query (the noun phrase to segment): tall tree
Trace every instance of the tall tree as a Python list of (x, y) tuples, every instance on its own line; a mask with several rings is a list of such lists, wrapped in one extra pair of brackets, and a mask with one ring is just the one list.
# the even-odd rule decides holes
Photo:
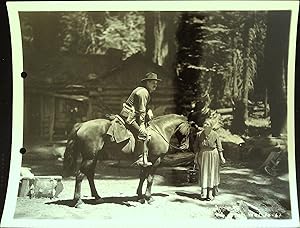
[(59, 22), (59, 16), (61, 16), (57, 13), (49, 12), (35, 12), (33, 13), (26, 13), (27, 16), (28, 14), (28, 19), (29, 19), (32, 26), (33, 38), (33, 42), (35, 50), (45, 55), (45, 53), (50, 54), (59, 51), (60, 38), (59, 35), (61, 31), (61, 28)]
[(168, 70), (174, 69), (175, 64), (176, 50), (175, 41), (176, 35), (175, 37), (177, 26), (177, 12), (145, 12), (145, 39), (146, 55), (148, 59), (154, 63), (158, 64), (160, 66), (164, 66)]
[(177, 38), (178, 47), (176, 57), (177, 55), (177, 72), (179, 80), (179, 84), (177, 102), (177, 112), (185, 114), (189, 113), (189, 106), (191, 102), (196, 101), (201, 98), (201, 95), (206, 86), (206, 81), (199, 80), (202, 70), (207, 71), (209, 70), (200, 64), (203, 56), (203, 29), (200, 28), (204, 24), (205, 20), (203, 15), (199, 13), (189, 12), (185, 12), (180, 15), (179, 20), (178, 30), (176, 34)]
[(254, 69), (253, 64), (253, 59), (251, 55), (253, 48), (251, 47), (254, 36), (253, 38), (254, 16), (247, 12), (246, 18), (243, 29), (242, 37), (243, 41), (243, 59), (242, 82), (242, 89), (240, 97), (234, 101), (235, 103), (233, 120), (232, 125), (232, 130), (237, 133), (237, 132), (241, 133), (245, 131), (246, 127), (246, 122), (248, 119), (248, 105), (249, 89), (251, 78), (253, 78), (253, 73)]
[(269, 11), (267, 17), (267, 33), (265, 49), (265, 81), (267, 89), (270, 106), (271, 129), (273, 136), (278, 136), (283, 133), (286, 133), (287, 109), (287, 89), (286, 85), (287, 81), (287, 69), (288, 49), (289, 41), (290, 19), (290, 12), (286, 11), (285, 12), (279, 11)]

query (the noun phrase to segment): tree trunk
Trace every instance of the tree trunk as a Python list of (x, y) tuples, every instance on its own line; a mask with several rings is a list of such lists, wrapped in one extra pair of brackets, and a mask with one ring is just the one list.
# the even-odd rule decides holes
[(156, 63), (161, 66), (164, 64), (166, 56), (168, 55), (168, 42), (165, 41), (165, 37), (166, 23), (167, 22), (162, 19), (162, 16), (160, 12), (155, 12), (154, 21), (154, 27), (153, 29), (155, 42), (152, 59), (154, 63)]
[(56, 105), (55, 100), (56, 100), (54, 96), (52, 97), (50, 97), (49, 104), (50, 113), (49, 122), (49, 141), (51, 142), (53, 141), (53, 137), (55, 132), (54, 129), (55, 131), (55, 111), (56, 113), (55, 108)]
[(245, 127), (245, 123), (248, 119), (248, 102), (249, 88), (249, 84), (252, 76), (250, 71), (250, 67), (252, 67), (250, 62), (251, 54), (251, 43), (250, 30), (254, 23), (253, 19), (248, 20), (245, 25), (244, 36), (244, 49), (245, 54), (243, 70), (243, 81), (242, 100), (242, 110), (241, 110), (243, 117), (243, 124)]
[[(51, 54), (57, 52), (59, 49), (59, 39), (58, 34), (60, 33), (59, 14), (55, 13), (42, 12), (36, 13), (38, 12), (34, 12), (29, 18), (33, 28), (33, 36), (34, 40), (33, 43), (36, 51), (42, 53), (45, 55)], [(27, 13), (30, 14), (32, 13)], [(50, 24), (48, 23), (51, 22)]]
[(264, 116), (266, 119), (269, 114), (268, 105), (268, 93), (267, 89), (265, 89), (264, 104)]
[(287, 74), (287, 67), (288, 49), (289, 39), (290, 17), (290, 12), (286, 12), (270, 11), (268, 14), (267, 34), (266, 38), (265, 57), (265, 70), (266, 74), (265, 77), (265, 81), (268, 91), (268, 97), (270, 105), (270, 111), (271, 125), (272, 135), (276, 137), (282, 134), (286, 133), (287, 109), (287, 90), (286, 86)]
[(254, 21), (252, 18), (248, 18), (244, 26), (243, 36), (244, 46), (243, 70), (243, 77), (242, 75), (243, 84), (241, 96), (236, 102), (235, 100), (235, 107), (233, 119), (232, 128), (233, 132), (238, 133), (243, 133), (246, 129), (246, 122), (248, 119), (248, 103), (249, 85), (251, 78), (250, 67), (251, 47), (251, 43), (250, 30), (254, 23)]
[(236, 49), (233, 53), (233, 57), (232, 61), (233, 67), (232, 76), (233, 80), (232, 93), (233, 101), (236, 101), (238, 97), (238, 93), (237, 76), (237, 69), (236, 67), (237, 57), (238, 59), (237, 55), (237, 51)]
[(175, 20), (176, 14), (174, 13), (168, 13), (164, 12), (163, 14), (160, 12), (145, 12), (145, 36), (146, 56), (154, 63), (160, 66), (165, 66), (170, 69), (173, 69), (174, 67), (176, 55), (175, 56), (176, 50), (175, 44), (176, 24)]

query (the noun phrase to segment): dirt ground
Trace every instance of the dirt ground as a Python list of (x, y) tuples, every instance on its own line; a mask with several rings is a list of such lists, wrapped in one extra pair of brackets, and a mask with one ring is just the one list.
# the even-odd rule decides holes
[[(197, 219), (216, 218), (216, 209), (227, 208), (234, 210), (240, 202), (245, 202), (260, 210), (260, 218), (290, 218), (290, 211), (288, 179), (288, 174), (277, 177), (271, 177), (262, 172), (251, 169), (244, 165), (228, 161), (221, 169), (221, 181), (219, 195), (212, 201), (200, 200), (200, 189), (196, 183), (186, 183), (184, 167), (162, 167), (158, 169), (152, 189), (154, 200), (151, 204), (147, 203), (143, 204), (139, 203), (135, 194), (138, 183), (138, 169), (127, 166), (128, 162), (122, 161), (120, 165), (116, 167), (116, 161), (99, 161), (96, 170), (95, 182), (99, 195), (103, 198), (103, 202), (99, 203), (95, 202), (90, 196), (88, 181), (84, 179), (82, 186), (82, 195), (85, 203), (82, 208), (74, 208), (73, 198), (75, 181), (73, 176), (62, 180), (64, 189), (57, 198), (40, 198), (18, 197), (14, 218), (44, 219), (99, 219), (103, 220), (130, 218), (149, 219), (149, 213), (156, 218), (173, 219)], [(58, 160), (50, 149), (39, 147), (39, 149), (30, 148), (23, 158), (23, 167), (30, 167), (33, 175), (59, 175), (62, 167), (62, 161)], [(244, 215), (235, 219), (248, 219)]]

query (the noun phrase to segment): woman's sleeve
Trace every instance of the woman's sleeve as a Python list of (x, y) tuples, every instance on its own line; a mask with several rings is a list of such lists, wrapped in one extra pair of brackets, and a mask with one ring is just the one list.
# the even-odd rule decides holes
[(220, 152), (224, 151), (223, 150), (221, 140), (218, 134), (216, 134), (216, 138), (217, 150)]
[(200, 132), (197, 132), (193, 147), (194, 147), (194, 152), (197, 153), (200, 151)]

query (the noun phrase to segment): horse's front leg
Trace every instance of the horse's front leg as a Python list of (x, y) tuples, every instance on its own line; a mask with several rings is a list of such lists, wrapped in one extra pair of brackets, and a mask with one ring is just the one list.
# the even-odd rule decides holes
[(81, 184), (84, 177), (84, 175), (79, 169), (78, 172), (76, 174), (75, 190), (74, 194), (74, 198), (75, 206), (76, 208), (80, 207), (80, 205), (84, 204), (84, 203), (81, 198)]
[(144, 197), (143, 196), (142, 190), (143, 184), (146, 178), (146, 169), (144, 168), (140, 168), (140, 172), (139, 177), (140, 178), (139, 183), (137, 190), (136, 194), (137, 192), (139, 202), (144, 203), (145, 201)]
[(149, 203), (153, 202), (153, 197), (151, 195), (151, 190), (154, 178), (154, 173), (152, 172), (148, 174), (147, 181), (147, 186), (145, 194), (145, 198), (148, 202)]
[(152, 196), (151, 195), (151, 190), (153, 183), (154, 178), (154, 174), (156, 170), (158, 165), (160, 164), (161, 160), (162, 159), (158, 158), (155, 163), (153, 167), (149, 170), (147, 177), (147, 185), (145, 195), (146, 201), (147, 199), (148, 203), (150, 203), (154, 201)]

